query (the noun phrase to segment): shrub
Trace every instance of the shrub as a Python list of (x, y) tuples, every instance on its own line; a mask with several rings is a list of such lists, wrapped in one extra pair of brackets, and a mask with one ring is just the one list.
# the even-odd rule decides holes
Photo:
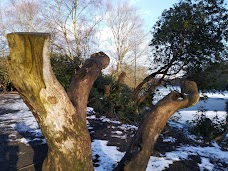
[(213, 140), (215, 138), (223, 132), (225, 128), (225, 120), (221, 120), (218, 116), (217, 114), (211, 119), (206, 116), (206, 111), (205, 109), (201, 107), (198, 111), (197, 113), (192, 121), (188, 122), (190, 132), (198, 136), (201, 136), (205, 139), (203, 140), (209, 141)]
[(51, 57), (51, 63), (53, 70), (54, 73), (56, 77), (62, 86), (66, 89), (69, 87), (69, 84), (72, 78), (72, 77), (78, 68), (79, 68), (77, 62), (74, 61), (69, 58), (68, 56), (59, 54), (52, 54)]
[(225, 104), (225, 110), (228, 115), (228, 99)]
[(1, 56), (0, 61), (0, 90), (3, 91), (9, 91), (14, 90), (14, 88), (12, 84), (9, 76), (8, 73), (6, 65), (6, 61), (4, 57), (3, 59)]
[[(135, 111), (134, 108), (133, 104), (131, 101), (132, 89), (127, 86), (128, 85), (122, 84), (121, 90), (118, 89), (117, 82), (112, 76), (104, 75), (100, 75), (95, 82), (92, 89), (91, 90), (89, 99), (89, 103), (88, 105), (94, 108), (98, 115), (106, 115), (106, 116), (115, 118), (123, 122), (132, 123), (138, 122), (139, 116)], [(110, 93), (106, 98), (104, 95), (104, 90), (105, 85), (110, 85), (111, 89)]]

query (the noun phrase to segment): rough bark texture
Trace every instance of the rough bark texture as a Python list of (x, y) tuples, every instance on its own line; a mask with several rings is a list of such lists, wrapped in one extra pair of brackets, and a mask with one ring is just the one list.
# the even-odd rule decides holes
[[(90, 59), (86, 61), (85, 65), (76, 73), (71, 83), (67, 94), (57, 80), (52, 71), (50, 63), (49, 48), (50, 35), (45, 33), (14, 33), (7, 36), (11, 53), (8, 59), (9, 74), (12, 81), (23, 99), (33, 113), (47, 141), (48, 147), (48, 156), (43, 165), (43, 171), (53, 171), (57, 170), (88, 171), (93, 170), (90, 137), (86, 125), (86, 117), (85, 112), (90, 90), (94, 81), (100, 73), (102, 69), (106, 67), (109, 63), (109, 59), (107, 55), (102, 52), (93, 54)], [(199, 101), (199, 96), (196, 84), (191, 81), (185, 81), (182, 87), (182, 93), (172, 92), (163, 99), (154, 107), (152, 111), (145, 116), (125, 155), (115, 170), (136, 171), (145, 170), (155, 143), (160, 133), (164, 127), (167, 121), (172, 114), (179, 109), (187, 107), (195, 104)]]
[[(78, 94), (75, 95), (76, 99), (73, 103), (78, 103), (75, 108), (71, 102), (66, 93), (53, 74), (50, 63), (49, 49), (50, 35), (45, 33), (12, 33), (7, 36), (10, 49), (10, 56), (8, 59), (9, 74), (12, 81), (23, 99), (33, 113), (46, 139), (48, 146), (48, 155), (43, 165), (43, 170), (46, 171), (64, 170), (80, 171), (84, 170), (86, 171), (93, 170), (91, 143), (90, 136), (86, 126), (85, 117), (82, 113), (86, 110), (86, 101), (88, 93), (87, 91), (102, 68), (108, 66), (107, 56), (103, 62), (104, 58), (99, 56), (88, 61), (84, 67), (74, 77), (79, 79), (74, 81)], [(76, 101), (79, 100), (80, 96), (85, 96), (80, 103)], [(82, 92), (80, 92), (79, 88), (82, 88)]]
[(173, 113), (180, 109), (188, 107), (196, 104), (199, 99), (199, 95), (197, 87), (195, 82), (189, 81), (185, 81), (182, 87), (182, 93), (172, 92), (157, 103), (155, 107), (152, 110), (152, 111), (145, 115), (142, 121), (138, 130), (129, 146), (127, 151), (115, 170), (118, 171), (144, 171), (146, 168), (153, 149), (155, 143), (159, 135), (165, 126), (168, 120)]
[(94, 82), (101, 72), (102, 69), (106, 68), (109, 64), (110, 60), (108, 56), (104, 53), (102, 52), (98, 52), (100, 53), (95, 53), (91, 55), (90, 59), (88, 59), (79, 71), (73, 77), (71, 82), (67, 93), (73, 104), (77, 110), (77, 112), (86, 123), (86, 108), (90, 91)]

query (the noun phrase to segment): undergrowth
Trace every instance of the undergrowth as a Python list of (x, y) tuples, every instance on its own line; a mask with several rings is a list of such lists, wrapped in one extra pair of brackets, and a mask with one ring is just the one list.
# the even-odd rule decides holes
[(203, 137), (205, 141), (209, 141), (213, 140), (224, 131), (226, 125), (226, 121), (218, 117), (217, 111), (213, 111), (216, 112), (216, 115), (212, 118), (207, 117), (206, 114), (207, 110), (205, 109), (201, 106), (198, 110), (196, 114), (195, 113), (194, 118), (192, 121), (188, 121), (189, 129), (190, 133)]

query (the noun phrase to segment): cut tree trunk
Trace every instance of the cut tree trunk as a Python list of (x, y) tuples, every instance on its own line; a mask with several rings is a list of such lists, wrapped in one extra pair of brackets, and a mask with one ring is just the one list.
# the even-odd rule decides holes
[[(108, 58), (105, 54), (96, 56), (88, 60), (85, 67), (74, 76), (79, 80), (74, 80), (75, 88), (69, 88), (74, 92), (79, 93), (74, 95), (71, 97), (76, 97), (72, 104), (67, 94), (55, 77), (51, 69), (49, 49), (50, 43), (50, 35), (46, 33), (13, 33), (7, 35), (10, 49), (10, 56), (8, 60), (9, 75), (14, 85), (25, 102), (32, 112), (40, 127), (48, 145), (48, 155), (43, 165), (43, 171), (64, 171), (69, 170), (80, 171), (84, 170), (86, 171), (93, 170), (91, 143), (90, 137), (85, 120), (85, 113), (87, 100), (91, 85), (103, 67), (107, 66), (109, 62)], [(77, 102), (83, 94), (84, 97), (81, 102)]]
[(149, 113), (145, 115), (140, 125), (138, 130), (132, 140), (124, 156), (114, 171), (142, 171), (146, 170), (147, 165), (153, 149), (159, 135), (165, 126), (168, 120), (173, 113), (180, 109), (188, 107), (196, 104), (199, 99), (199, 95), (197, 87), (195, 82), (189, 81), (185, 81), (184, 85), (183, 83), (182, 93), (172, 92), (157, 103), (154, 107)]
[(104, 96), (107, 97), (110, 95), (111, 89), (111, 85), (109, 84), (110, 85), (105, 85), (104, 90)]
[[(10, 56), (8, 59), (8, 67), (11, 80), (23, 99), (34, 115), (48, 144), (48, 155), (43, 165), (43, 171), (63, 171), (68, 170), (77, 171), (88, 171), (93, 170), (92, 156), (91, 151), (91, 140), (86, 125), (86, 106), (90, 89), (93, 83), (103, 68), (107, 66), (109, 62), (108, 56), (101, 52), (92, 55), (90, 59), (86, 61), (85, 65), (78, 71), (72, 80), (67, 94), (57, 80), (54, 75), (51, 68), (49, 51), (50, 41), (50, 35), (45, 33), (14, 33), (7, 36), (10, 49)], [(187, 107), (195, 104), (199, 101), (199, 96), (196, 84), (190, 81), (187, 81), (183, 84), (182, 93), (173, 92), (168, 95), (157, 104), (150, 113), (145, 116), (125, 155), (115, 170), (136, 171), (145, 170), (155, 143), (160, 133), (164, 127), (167, 121), (172, 114), (179, 109)]]
[(81, 116), (81, 117), (84, 121), (86, 124), (86, 109), (88, 101), (89, 94), (91, 89), (94, 82), (101, 72), (102, 69), (106, 68), (109, 64), (110, 60), (108, 56), (104, 53), (103, 52), (99, 52), (91, 55), (90, 59), (88, 59), (82, 67), (73, 77), (71, 82), (69, 86), (68, 92), (67, 92), (70, 99), (77, 110), (77, 114)]

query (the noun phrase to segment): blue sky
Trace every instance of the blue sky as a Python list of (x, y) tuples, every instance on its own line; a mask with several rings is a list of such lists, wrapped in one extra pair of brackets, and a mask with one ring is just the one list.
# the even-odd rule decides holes
[(178, 0), (131, 0), (136, 7), (140, 10), (141, 10), (144, 15), (143, 16), (144, 19), (146, 23), (146, 27), (150, 27), (147, 29), (151, 30), (150, 29), (155, 23), (158, 19), (158, 17), (160, 17), (162, 13), (165, 9), (168, 9), (173, 6), (173, 4), (177, 3), (180, 1)]
[[(146, 30), (150, 30), (158, 19), (158, 17), (160, 17), (162, 13), (165, 9), (168, 9), (173, 6), (173, 4), (177, 3), (181, 0), (131, 0), (132, 3), (140, 10), (144, 13), (143, 17), (146, 23)], [(225, 0), (226, 6), (228, 9), (228, 0)]]

